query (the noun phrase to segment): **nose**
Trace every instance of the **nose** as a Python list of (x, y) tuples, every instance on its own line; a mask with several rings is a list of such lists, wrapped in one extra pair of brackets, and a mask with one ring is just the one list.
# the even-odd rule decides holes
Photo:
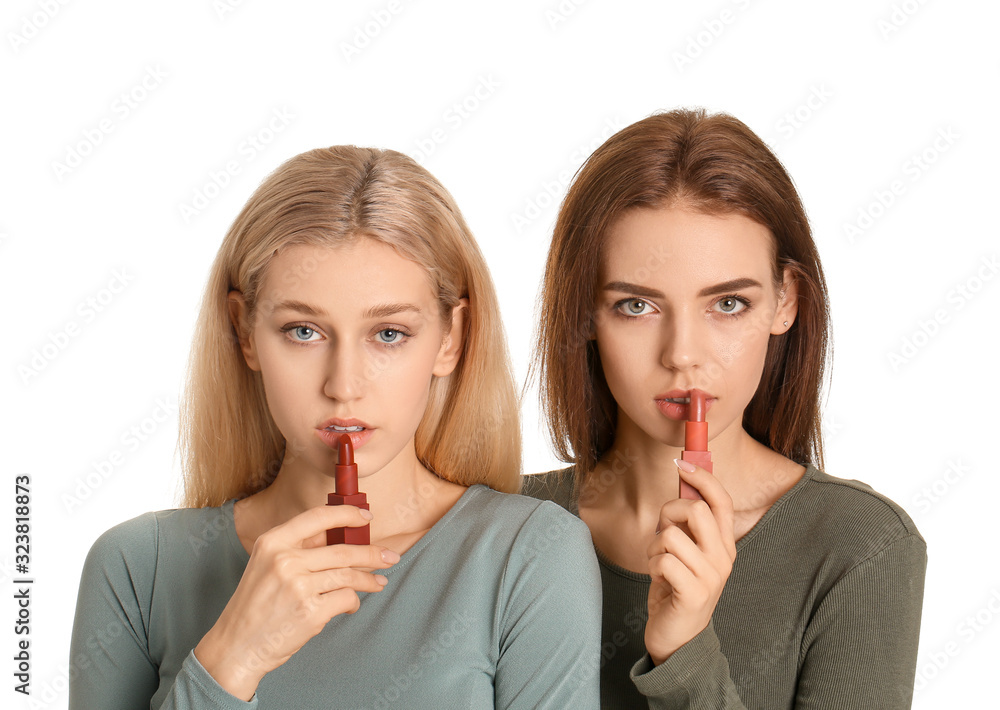
[(324, 394), (331, 399), (344, 402), (356, 400), (362, 396), (365, 388), (366, 356), (360, 349), (343, 343), (331, 347), (325, 371), (325, 377), (323, 389)]
[(698, 367), (704, 364), (706, 348), (706, 324), (703, 315), (696, 310), (690, 311), (685, 310), (670, 312), (663, 320), (660, 345), (661, 351), (661, 364), (668, 369), (683, 371)]

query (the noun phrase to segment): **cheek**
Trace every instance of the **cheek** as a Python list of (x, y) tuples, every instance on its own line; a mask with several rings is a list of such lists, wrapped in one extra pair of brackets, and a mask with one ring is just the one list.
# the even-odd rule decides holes
[(741, 328), (738, 333), (722, 334), (714, 340), (714, 359), (721, 368), (723, 378), (738, 391), (749, 393), (745, 398), (749, 401), (749, 397), (756, 391), (763, 369), (770, 334), (758, 328)]
[(597, 350), (600, 357), (602, 370), (612, 394), (618, 401), (627, 396), (630, 389), (639, 382), (644, 380), (642, 369), (647, 363), (655, 362), (656, 354), (642, 339), (634, 337), (623, 337), (627, 334), (608, 329), (598, 328), (596, 335)]

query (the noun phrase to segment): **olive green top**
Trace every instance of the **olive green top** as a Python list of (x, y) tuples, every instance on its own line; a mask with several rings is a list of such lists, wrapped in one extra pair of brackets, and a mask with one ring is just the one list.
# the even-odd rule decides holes
[[(601, 686), (602, 708), (695, 708), (826, 709), (833, 710), (910, 708), (913, 689), (926, 563), (926, 545), (910, 518), (899, 506), (859, 481), (838, 479), (809, 466), (799, 482), (772, 506), (754, 527), (737, 542), (737, 558), (709, 626), (657, 668), (653, 666), (643, 644), (650, 576), (623, 569), (597, 551), (604, 593)], [(524, 493), (558, 503), (578, 516), (573, 468), (525, 477)]]

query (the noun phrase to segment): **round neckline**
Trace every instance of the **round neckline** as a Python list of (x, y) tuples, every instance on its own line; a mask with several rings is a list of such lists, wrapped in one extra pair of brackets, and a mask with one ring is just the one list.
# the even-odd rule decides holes
[[(799, 490), (812, 480), (818, 471), (812, 463), (805, 464), (805, 470), (796, 484), (777, 500), (769, 508), (751, 529), (736, 542), (737, 553), (751, 541), (769, 522), (786, 503), (797, 494)], [(635, 581), (650, 582), (650, 575), (633, 571), (619, 565), (606, 556), (595, 544), (594, 549), (600, 565), (619, 576)], [(579, 518), (578, 499), (577, 491), (574, 485), (571, 501), (571, 512)]]
[[(487, 489), (483, 484), (475, 484), (468, 487), (446, 513), (439, 518), (430, 529), (401, 556), (400, 561), (391, 567), (379, 571), (380, 574), (388, 574), (405, 566), (407, 562), (422, 551), (440, 531), (444, 527), (464, 508), (472, 496), (478, 495), (479, 491), (472, 493), (475, 489)], [(223, 502), (222, 508), (229, 523), (227, 533), (227, 538), (231, 547), (244, 564), (249, 563), (250, 555), (243, 546), (236, 532), (234, 513), (235, 498)]]

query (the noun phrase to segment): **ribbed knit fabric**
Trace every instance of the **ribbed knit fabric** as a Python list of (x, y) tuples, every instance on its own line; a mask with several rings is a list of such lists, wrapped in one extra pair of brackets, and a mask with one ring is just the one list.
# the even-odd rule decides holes
[[(619, 567), (598, 551), (604, 592), (603, 609), (601, 689), (602, 707), (608, 710), (641, 708), (758, 709), (894, 710), (911, 706), (926, 563), (926, 545), (910, 518), (899, 506), (861, 482), (835, 478), (809, 466), (800, 481), (771, 507), (752, 530), (737, 542), (737, 559), (708, 628), (657, 667), (653, 667), (643, 643), (650, 577)], [(572, 468), (524, 478), (524, 493), (556, 502), (578, 515)]]

